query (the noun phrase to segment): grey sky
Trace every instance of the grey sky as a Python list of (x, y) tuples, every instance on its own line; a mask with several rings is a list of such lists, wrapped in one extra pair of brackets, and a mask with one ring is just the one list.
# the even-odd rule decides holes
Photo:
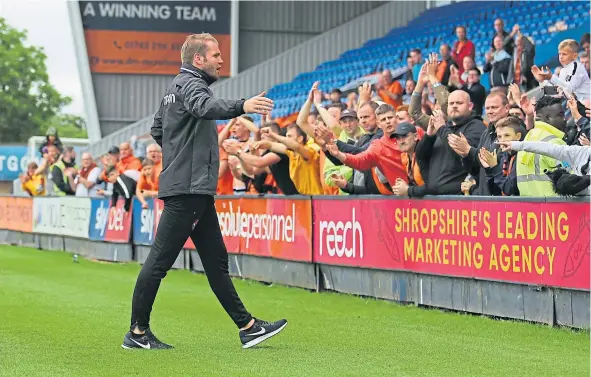
[(6, 19), (9, 25), (20, 30), (26, 29), (28, 33), (28, 44), (43, 47), (47, 56), (47, 67), (51, 83), (63, 94), (70, 96), (73, 100), (73, 104), (64, 109), (65, 112), (72, 113), (83, 116), (83, 103), (78, 71), (76, 63), (73, 41), (71, 34), (66, 0), (0, 0), (0, 15)]

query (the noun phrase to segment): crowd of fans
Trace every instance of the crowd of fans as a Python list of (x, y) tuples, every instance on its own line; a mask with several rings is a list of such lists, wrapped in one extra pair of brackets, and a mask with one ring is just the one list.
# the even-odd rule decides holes
[[(589, 195), (590, 124), (589, 33), (579, 41), (563, 40), (558, 47), (560, 66), (553, 74), (548, 68), (534, 65), (535, 43), (515, 25), (507, 32), (502, 19), (494, 22), (494, 34), (482, 70), (489, 73), (490, 92), (480, 83), (481, 73), (475, 62), (475, 48), (463, 26), (456, 28), (457, 41), (452, 45), (442, 44), (438, 52), (424, 57), (419, 49), (412, 50), (407, 58), (408, 70), (402, 77), (394, 78), (389, 70), (383, 71), (374, 87), (367, 83), (348, 94), (336, 89), (329, 93), (322, 93), (315, 82), (294, 123), (282, 128), (267, 115), (259, 126), (247, 115), (232, 119), (219, 133), (218, 144), (220, 155), (218, 195), (267, 194), (316, 195), (376, 194), (421, 197), (425, 195), (546, 196)], [(135, 157), (128, 142), (112, 148), (102, 159), (102, 168), (97, 166), (90, 155), (84, 154), (79, 169), (73, 148), (62, 147), (57, 136), (48, 134), (48, 144), (43, 146), (43, 163), (38, 167), (32, 163), (22, 179), (24, 189), (32, 195), (45, 195), (44, 181), (52, 185), (54, 195), (111, 196), (114, 203), (120, 197), (127, 199), (127, 209), (134, 194), (146, 208), (145, 198), (157, 195), (162, 155), (157, 144), (148, 145), (144, 161)]]
[(144, 208), (148, 207), (146, 198), (157, 196), (159, 175), (162, 169), (162, 157), (161, 148), (156, 144), (147, 145), (145, 157), (136, 157), (130, 143), (123, 143), (119, 146), (112, 146), (107, 153), (101, 157), (98, 165), (89, 153), (83, 153), (79, 166), (76, 160), (77, 156), (73, 147), (67, 146), (63, 147), (56, 130), (49, 130), (47, 134), (47, 140), (40, 148), (42, 159), (40, 165), (34, 162), (30, 163), (26, 172), (21, 175), (21, 182), (23, 190), (32, 196), (47, 196), (111, 197), (111, 205), (114, 207), (119, 198), (125, 198), (125, 209), (129, 212), (133, 196), (137, 197)]

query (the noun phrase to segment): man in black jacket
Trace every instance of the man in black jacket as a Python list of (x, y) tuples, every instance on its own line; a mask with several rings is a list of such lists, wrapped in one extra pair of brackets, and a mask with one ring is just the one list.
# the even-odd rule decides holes
[(120, 174), (115, 166), (109, 166), (106, 171), (109, 183), (113, 184), (113, 191), (111, 199), (111, 208), (116, 207), (117, 201), (121, 195), (125, 200), (124, 208), (126, 212), (130, 212), (133, 197), (136, 191), (137, 182), (132, 178), (124, 174)]
[(189, 35), (181, 48), (182, 66), (179, 73), (165, 92), (151, 130), (152, 137), (162, 147), (163, 165), (159, 183), (159, 198), (163, 199), (164, 205), (153, 246), (139, 274), (134, 291), (130, 331), (124, 337), (123, 348), (152, 349), (164, 349), (173, 347), (158, 340), (149, 329), (150, 314), (160, 283), (177, 258), (188, 237), (193, 240), (200, 257), (211, 288), (226, 311), (240, 330), (239, 334), (243, 348), (249, 348), (280, 332), (287, 324), (286, 319), (270, 323), (253, 318), (241, 301), (228, 274), (228, 256), (221, 232), (214, 203), (218, 178), (219, 156), (216, 119), (231, 119), (246, 113), (266, 114), (272, 110), (273, 102), (262, 94), (247, 100), (235, 100), (231, 101), (214, 98), (209, 86), (218, 79), (222, 63), (221, 54), (217, 40), (210, 34)]
[(472, 176), (477, 177), (477, 183), (470, 188), (469, 195), (491, 196), (491, 189), (489, 182), (486, 178), (486, 172), (480, 163), (479, 154), (482, 148), (486, 149), (490, 152), (498, 148), (497, 142), (496, 123), (500, 120), (509, 116), (509, 104), (507, 96), (499, 92), (492, 92), (486, 99), (485, 108), (489, 123), (488, 127), (481, 135), (478, 145), (475, 147), (470, 146), (467, 141), (457, 136), (450, 136), (451, 141), (450, 145), (455, 152), (463, 158), (462, 162)]
[(468, 169), (462, 164), (462, 160), (450, 146), (450, 135), (454, 135), (466, 140), (470, 146), (477, 146), (485, 127), (480, 117), (472, 113), (473, 105), (467, 92), (461, 90), (457, 90), (449, 94), (447, 110), (449, 121), (445, 122), (442, 112), (437, 111), (433, 121), (429, 125), (426, 134), (416, 148), (416, 156), (422, 164), (429, 166), (428, 176), (425, 180), (427, 188), (427, 194), (436, 195), (454, 195), (461, 194), (461, 184), (469, 173)]

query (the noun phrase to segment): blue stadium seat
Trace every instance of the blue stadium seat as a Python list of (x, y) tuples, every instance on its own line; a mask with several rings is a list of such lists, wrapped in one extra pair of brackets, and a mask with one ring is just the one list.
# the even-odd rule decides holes
[[(494, 32), (492, 24), (495, 18), (500, 17), (504, 19), (508, 29), (515, 23), (519, 23), (524, 34), (533, 37), (537, 46), (550, 42), (556, 33), (548, 33), (548, 27), (559, 21), (565, 21), (570, 29), (589, 22), (589, 2), (559, 1), (514, 2), (498, 1), (465, 1), (427, 10), (409, 22), (407, 27), (392, 28), (384, 37), (368, 40), (359, 48), (344, 52), (339, 58), (321, 63), (314, 71), (300, 73), (291, 82), (275, 86), (269, 90), (269, 96), (275, 100), (276, 106), (273, 116), (286, 116), (298, 110), (305, 100), (309, 89), (314, 81), (319, 80), (323, 91), (329, 91), (337, 87), (341, 87), (356, 79), (382, 70), (386, 68), (395, 69), (406, 66), (406, 55), (414, 48), (421, 48), (424, 57), (431, 51), (438, 52), (440, 43), (454, 44), (455, 38), (454, 27), (460, 23), (468, 28), (468, 36), (475, 44), (477, 51), (477, 63), (482, 64)], [(485, 74), (482, 78), (482, 84), (489, 83)]]

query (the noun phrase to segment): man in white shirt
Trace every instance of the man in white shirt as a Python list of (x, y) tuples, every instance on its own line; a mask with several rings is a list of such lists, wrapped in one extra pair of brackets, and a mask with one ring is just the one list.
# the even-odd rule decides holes
[(583, 64), (577, 61), (579, 48), (579, 43), (572, 39), (568, 39), (561, 42), (558, 47), (559, 53), (559, 60), (562, 66), (559, 75), (553, 75), (547, 67), (541, 69), (535, 65), (532, 68), (532, 73), (537, 80), (544, 85), (552, 85), (557, 86), (563, 89), (567, 96), (574, 94), (580, 102), (591, 97), (591, 81)]
[(77, 176), (75, 180), (76, 186), (76, 191), (75, 195), (79, 197), (96, 197), (98, 196), (97, 192), (98, 188), (97, 184), (102, 170), (94, 163), (92, 156), (88, 153), (84, 153), (82, 156), (82, 168)]

